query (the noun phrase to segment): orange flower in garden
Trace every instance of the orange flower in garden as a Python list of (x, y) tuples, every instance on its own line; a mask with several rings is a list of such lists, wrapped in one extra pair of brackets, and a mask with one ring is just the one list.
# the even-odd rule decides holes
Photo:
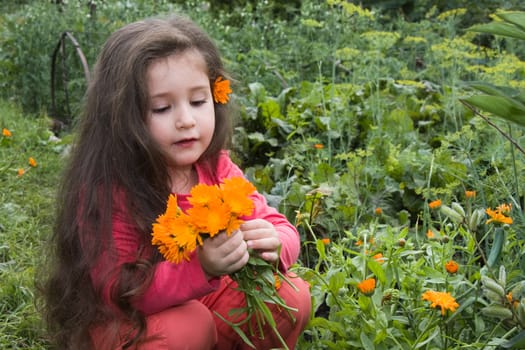
[(435, 200), (429, 203), (428, 205), (430, 209), (435, 209), (439, 208), (442, 204), (442, 201), (438, 199), (436, 200)]
[(20, 177), (24, 175), (25, 174), (25, 170), (23, 168), (19, 168), (17, 172), (17, 176)]
[(324, 145), (320, 143), (316, 143), (315, 145), (314, 143), (314, 148), (317, 149), (323, 149), (324, 147)]
[(515, 308), (517, 308), (519, 306), (520, 302), (519, 300), (514, 299), (512, 292), (509, 292), (506, 296), (506, 298), (509, 304), (510, 304)]
[(227, 103), (229, 99), (229, 95), (232, 91), (230, 87), (230, 82), (231, 81), (223, 79), (220, 75), (215, 81), (213, 85), (213, 98), (216, 103), (225, 104)]
[(11, 137), (12, 135), (10, 131), (8, 129), (4, 128), (3, 127), (2, 134), (5, 137)]
[(371, 296), (374, 293), (376, 285), (376, 280), (373, 278), (369, 278), (371, 279), (366, 279), (359, 283), (358, 283), (357, 287), (361, 293), (367, 296)]
[[(374, 239), (373, 237), (369, 237), (367, 240), (367, 243), (371, 245), (374, 244)], [(355, 243), (356, 246), (360, 246), (364, 243), (362, 239), (358, 239)]]
[(383, 255), (382, 253), (377, 253), (379, 254), (375, 254), (373, 257), (374, 260), (381, 264), (386, 260)]
[(35, 158), (30, 157), (28, 161), (28, 162), (31, 167), (35, 167), (37, 166), (37, 162), (33, 159)]
[(458, 270), (459, 266), (458, 263), (453, 260), (449, 260), (451, 261), (446, 262), (445, 267), (446, 271), (450, 274), (455, 274)]
[(325, 246), (326, 245), (330, 244), (331, 240), (330, 242), (330, 238), (325, 238), (327, 237), (323, 238), (322, 237), (322, 242)]
[(501, 204), (495, 209), (506, 215), (510, 214), (511, 208), (512, 210), (512, 205), (511, 203), (507, 204), (503, 203), (504, 204)]
[(450, 310), (452, 312), (456, 311), (459, 306), (454, 297), (452, 297), (450, 293), (446, 292), (438, 292), (430, 290), (424, 292), (421, 299), (431, 302), (431, 307), (436, 308), (440, 307), (442, 315), (444, 316), (446, 310)]
[(475, 198), (476, 196), (476, 191), (467, 191), (469, 190), (465, 191), (465, 197), (468, 198)]
[(432, 239), (436, 237), (435, 236), (434, 232), (430, 229), (428, 229), (426, 235), (428, 239)]
[(490, 218), (486, 221), (486, 225), (492, 222), (494, 223), (509, 224), (509, 225), (513, 223), (513, 219), (509, 216), (512, 206), (511, 204), (501, 204), (494, 210), (490, 209), (492, 208), (487, 208), (486, 210), (487, 216), (488, 214)]
[(376, 215), (381, 215), (383, 212), (382, 208), (378, 207), (377, 207), (374, 212), (375, 212)]

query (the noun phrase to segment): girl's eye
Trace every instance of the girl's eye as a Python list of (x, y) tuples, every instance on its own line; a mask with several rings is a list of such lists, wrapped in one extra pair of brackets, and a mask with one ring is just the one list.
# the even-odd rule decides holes
[(197, 107), (202, 105), (207, 102), (205, 101), (207, 100), (195, 100), (190, 102), (192, 106), (196, 106)]
[(163, 113), (169, 110), (170, 106), (161, 106), (163, 107), (153, 108), (152, 111), (153, 113), (158, 114)]

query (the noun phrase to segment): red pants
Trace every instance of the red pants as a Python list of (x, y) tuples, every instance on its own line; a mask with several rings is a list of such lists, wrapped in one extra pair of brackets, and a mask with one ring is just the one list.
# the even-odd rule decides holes
[[(218, 290), (198, 300), (194, 300), (146, 317), (147, 327), (146, 341), (135, 348), (141, 350), (168, 349), (172, 350), (193, 349), (198, 350), (213, 349), (217, 350), (250, 349), (228, 324), (215, 315), (215, 311), (225, 317), (232, 308), (239, 308), (244, 306), (244, 297), (243, 293), (236, 291), (230, 278), (226, 277), (221, 280), (221, 284)], [(298, 310), (298, 312), (292, 312), (295, 322), (290, 318), (289, 314), (273, 305), (269, 305), (276, 323), (279, 333), (286, 342), (289, 349), (293, 350), (298, 339), (309, 319), (311, 308), (311, 300), (308, 283), (293, 275), (287, 275), (296, 287), (297, 291), (285, 282), (282, 283), (279, 293), (287, 305)], [(251, 340), (257, 349), (263, 350), (282, 347), (281, 343), (268, 326), (264, 328), (264, 340), (254, 336)], [(93, 338), (96, 349), (107, 348), (107, 333), (95, 331)], [(110, 347), (112, 349), (122, 349), (121, 346)], [(248, 334), (247, 325), (244, 333)], [(101, 333), (106, 333), (102, 337)]]

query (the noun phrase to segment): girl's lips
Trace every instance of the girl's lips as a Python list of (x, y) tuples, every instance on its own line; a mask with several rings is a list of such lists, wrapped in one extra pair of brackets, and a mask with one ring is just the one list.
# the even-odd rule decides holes
[(194, 138), (190, 138), (192, 139), (187, 139), (181, 140), (176, 142), (175, 145), (181, 147), (189, 147), (197, 140)]

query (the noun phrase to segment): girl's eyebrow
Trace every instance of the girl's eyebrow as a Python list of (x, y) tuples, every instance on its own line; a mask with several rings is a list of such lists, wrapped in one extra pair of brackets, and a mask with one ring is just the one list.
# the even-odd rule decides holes
[[(210, 89), (209, 85), (199, 85), (197, 86), (192, 87), (189, 89), (190, 93), (191, 93), (202, 90), (206, 90)], [(150, 96), (150, 98), (164, 97), (167, 96), (171, 95), (173, 93), (170, 91), (160, 91)]]

